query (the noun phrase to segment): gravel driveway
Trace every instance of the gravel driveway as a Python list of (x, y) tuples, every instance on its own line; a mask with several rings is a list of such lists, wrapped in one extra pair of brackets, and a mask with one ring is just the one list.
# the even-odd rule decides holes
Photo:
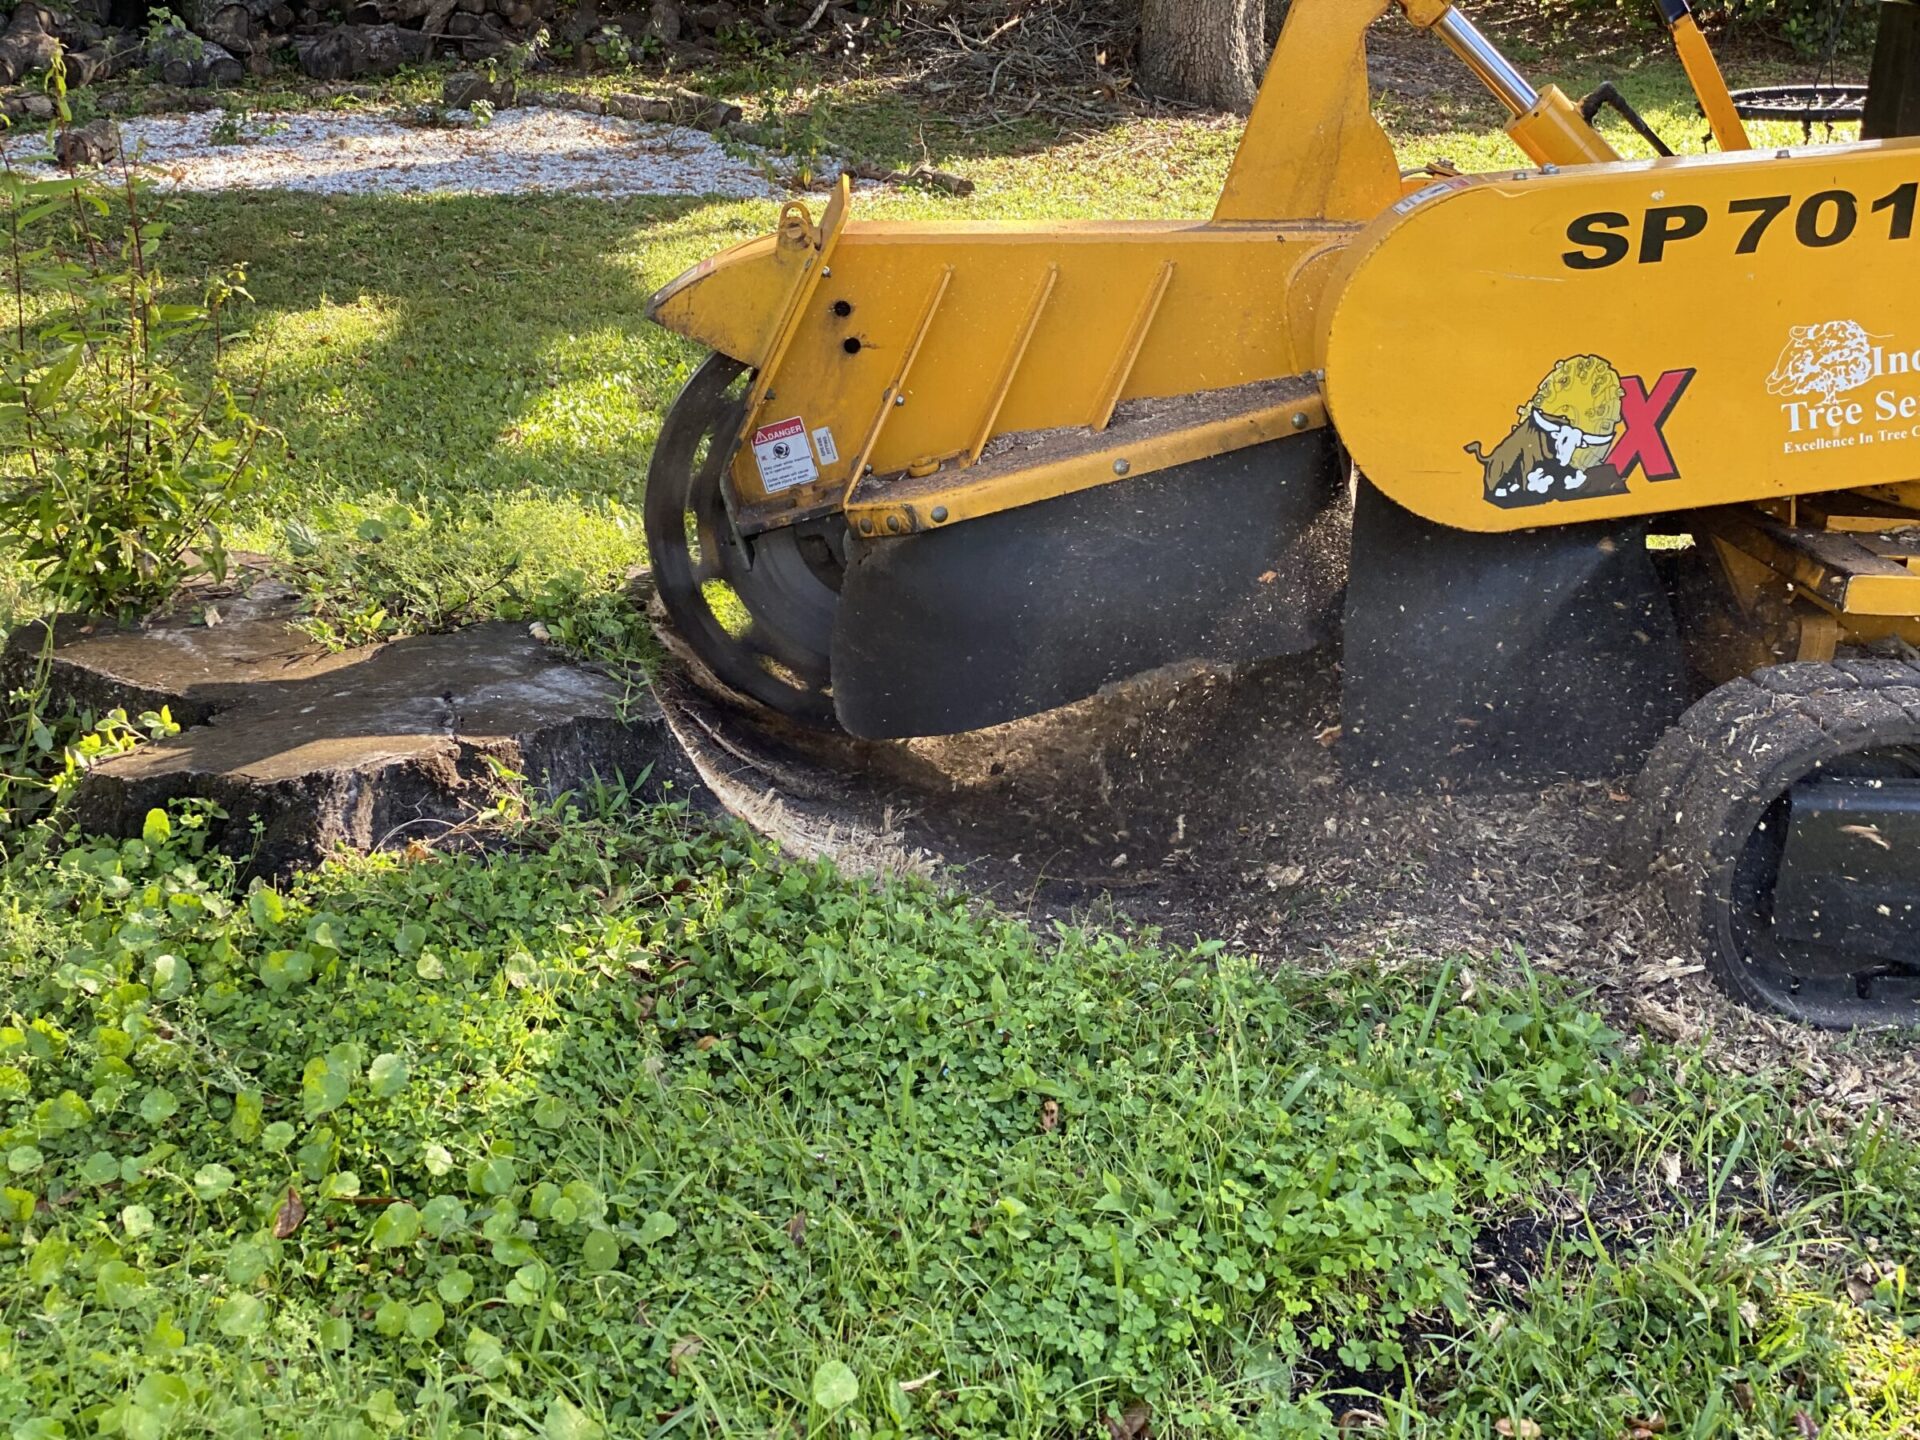
[(728, 154), (712, 136), (699, 130), (539, 107), (503, 110), (488, 124), (431, 127), (405, 123), (391, 116), (318, 112), (248, 117), (242, 124), (243, 143), (216, 143), (214, 133), (225, 117), (219, 112), (133, 118), (120, 124), (126, 154), (166, 187), (183, 190), (278, 189), (330, 194), (393, 192), (483, 193), (562, 192), (608, 196), (668, 195), (758, 198), (783, 196), (777, 160), (760, 165)]

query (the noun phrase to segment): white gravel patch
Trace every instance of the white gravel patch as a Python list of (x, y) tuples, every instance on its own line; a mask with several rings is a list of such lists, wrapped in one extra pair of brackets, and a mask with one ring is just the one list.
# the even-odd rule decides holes
[(251, 116), (248, 131), (285, 127), (247, 144), (214, 144), (211, 137), (220, 113), (132, 118), (120, 123), (126, 154), (165, 187), (182, 190), (278, 189), (330, 194), (567, 192), (613, 197), (651, 195), (775, 198), (787, 193), (753, 165), (728, 155), (713, 137), (699, 130), (537, 107), (502, 110), (490, 124), (439, 128), (401, 124), (394, 118), (320, 112)]

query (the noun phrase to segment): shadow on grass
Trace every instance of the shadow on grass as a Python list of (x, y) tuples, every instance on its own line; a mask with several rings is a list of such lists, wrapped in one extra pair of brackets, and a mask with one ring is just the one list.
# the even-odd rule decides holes
[(319, 501), (379, 502), (389, 495), (431, 506), (542, 494), (593, 501), (635, 502), (654, 427), (695, 357), (691, 346), (644, 320), (650, 290), (704, 254), (765, 228), (767, 203), (658, 198), (618, 201), (572, 196), (335, 196), (253, 193), (185, 196), (175, 201), (171, 264), (183, 276), (244, 263), (253, 297), (251, 348), (268, 369), (261, 409), (287, 435), (289, 450), (264, 501), (279, 516)]

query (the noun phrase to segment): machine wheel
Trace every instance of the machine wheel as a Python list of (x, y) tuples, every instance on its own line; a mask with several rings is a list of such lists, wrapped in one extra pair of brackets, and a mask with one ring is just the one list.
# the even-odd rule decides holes
[(708, 358), (685, 386), (665, 418), (648, 473), (644, 520), (656, 593), (679, 636), (722, 686), (803, 723), (833, 724), (829, 658), (833, 620), (844, 562), (845, 526), (839, 516), (743, 537), (735, 527), (726, 492), (726, 477), (745, 410), (751, 374), (741, 362), (718, 353)]
[[(1718, 688), (1689, 710), (1653, 749), (1640, 778), (1634, 841), (1672, 918), (1699, 943), (1712, 973), (1736, 998), (1823, 1027), (1887, 1026), (1920, 1021), (1920, 948), (1892, 933), (1920, 912), (1920, 853), (1901, 805), (1920, 810), (1920, 669), (1900, 662), (1848, 661), (1836, 664), (1794, 663), (1768, 667)], [(1845, 905), (1876, 901), (1867, 926), (1841, 921), (1829, 926), (1806, 893), (1853, 897)], [(1825, 809), (1824, 835), (1846, 837), (1842, 848), (1821, 848), (1796, 829), (1796, 804), (1809, 816)], [(1862, 890), (1846, 845), (1878, 869), (1880, 885), (1893, 870), (1895, 891)], [(1817, 887), (1782, 900), (1789, 840), (1797, 849), (1794, 885)], [(1854, 800), (1864, 808), (1840, 814)]]

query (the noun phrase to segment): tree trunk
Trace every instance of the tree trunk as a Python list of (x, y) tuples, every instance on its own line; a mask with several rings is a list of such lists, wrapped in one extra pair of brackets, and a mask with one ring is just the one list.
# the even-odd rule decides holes
[(1147, 93), (1244, 114), (1252, 105), (1265, 55), (1265, 0), (1143, 0), (1139, 82)]
[(1283, 26), (1290, 6), (1290, 0), (1267, 0), (1263, 28), (1263, 43), (1266, 54), (1270, 56)]
[(1920, 135), (1920, 9), (1913, 4), (1881, 4), (1877, 35), (1861, 136), (1864, 140)]

